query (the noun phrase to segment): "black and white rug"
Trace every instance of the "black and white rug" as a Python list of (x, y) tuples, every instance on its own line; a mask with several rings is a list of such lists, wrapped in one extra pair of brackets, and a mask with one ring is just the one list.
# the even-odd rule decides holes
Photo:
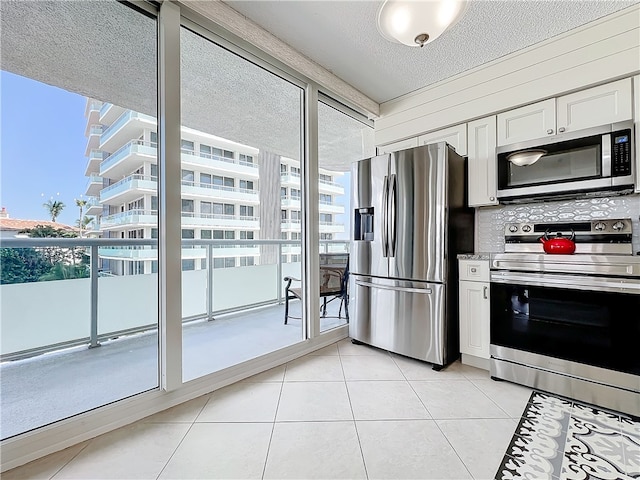
[(496, 480), (526, 479), (535, 480), (623, 480), (640, 478), (640, 423), (623, 414), (602, 410), (577, 402), (534, 391), (519, 423), (496, 475)]

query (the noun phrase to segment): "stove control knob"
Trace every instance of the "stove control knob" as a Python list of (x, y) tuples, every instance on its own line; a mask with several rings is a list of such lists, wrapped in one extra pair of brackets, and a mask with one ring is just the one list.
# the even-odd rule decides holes
[(518, 226), (516, 225), (510, 225), (508, 229), (509, 229), (509, 232), (514, 233), (518, 231)]
[(612, 226), (613, 230), (617, 231), (622, 230), (625, 226), (624, 222), (620, 221), (616, 221)]
[(606, 224), (603, 222), (598, 222), (594, 225), (594, 229), (597, 231), (602, 231), (606, 229)]
[(527, 233), (531, 231), (532, 229), (531, 225), (524, 225), (522, 228), (523, 232)]

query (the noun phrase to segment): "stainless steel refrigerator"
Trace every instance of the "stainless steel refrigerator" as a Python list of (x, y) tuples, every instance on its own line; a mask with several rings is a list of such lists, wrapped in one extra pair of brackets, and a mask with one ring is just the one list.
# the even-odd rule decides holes
[(352, 166), (352, 209), (353, 214), (350, 271), (350, 284), (352, 313), (349, 328), (350, 336), (356, 341), (432, 363), (437, 370), (459, 356), (458, 337), (457, 253), (473, 252), (474, 210), (467, 206), (467, 176), (466, 159), (458, 155), (451, 146), (442, 142), (357, 161)]

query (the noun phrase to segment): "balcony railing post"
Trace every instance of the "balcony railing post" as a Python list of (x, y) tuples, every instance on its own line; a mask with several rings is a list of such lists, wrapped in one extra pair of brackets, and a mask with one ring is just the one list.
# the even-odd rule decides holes
[(279, 304), (283, 304), (282, 297), (282, 284), (283, 280), (282, 279), (282, 243), (278, 243), (278, 252), (277, 275), (277, 300)]
[(101, 345), (98, 341), (98, 245), (91, 245), (90, 250), (90, 273), (91, 291), (90, 298), (91, 310), (90, 341), (89, 348), (99, 347)]
[(208, 269), (207, 274), (207, 317), (208, 321), (214, 320), (213, 313), (213, 270), (214, 266), (213, 257), (213, 244), (208, 244), (206, 249), (207, 253), (207, 265)]

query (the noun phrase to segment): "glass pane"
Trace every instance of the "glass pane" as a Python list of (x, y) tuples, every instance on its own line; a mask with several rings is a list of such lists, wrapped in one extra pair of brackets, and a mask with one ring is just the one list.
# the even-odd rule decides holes
[(511, 162), (507, 163), (509, 171), (507, 186), (529, 185), (586, 179), (601, 177), (601, 148), (597, 145), (588, 147), (567, 151), (550, 153), (541, 157), (537, 162), (526, 166), (517, 166)]
[[(157, 219), (152, 193), (156, 190), (156, 139), (150, 135), (155, 129), (156, 103), (156, 21), (119, 2), (107, 0), (99, 2), (0, 2), (2, 21), (2, 200), (7, 214), (3, 220), (3, 241), (24, 243), (3, 243), (0, 285), (2, 334), (0, 376), (1, 435), (3, 439), (158, 387), (158, 317), (157, 240), (152, 239)], [(46, 245), (52, 236), (64, 243), (63, 247)], [(38, 246), (27, 243), (35, 236), (42, 237)], [(97, 290), (92, 290), (92, 277), (97, 280)]]
[(350, 200), (350, 167), (352, 162), (375, 155), (375, 151), (372, 128), (321, 102), (318, 104), (319, 170), (319, 224), (321, 257), (320, 261), (321, 305), (320, 331), (325, 331), (348, 323), (347, 306), (351, 292), (348, 288), (348, 258), (351, 229)]
[[(280, 241), (281, 230), (289, 226), (280, 222), (280, 160), (299, 162), (301, 147), (301, 112), (303, 93), (301, 89), (183, 28), (182, 35), (182, 110), (183, 138), (194, 142), (194, 149), (200, 156), (182, 155), (183, 166), (199, 174), (211, 175), (211, 185), (182, 185), (182, 198), (194, 200), (195, 214), (182, 219), (183, 228), (195, 228), (197, 241), (183, 245), (182, 258), (200, 258), (195, 271), (183, 271), (183, 379), (189, 380), (259, 356), (302, 340), (302, 322), (299, 318), (284, 325), (284, 276), (300, 277), (300, 261), (280, 263), (280, 253), (293, 247)], [(212, 230), (211, 240), (201, 233)], [(292, 300), (299, 313), (299, 300)]]

